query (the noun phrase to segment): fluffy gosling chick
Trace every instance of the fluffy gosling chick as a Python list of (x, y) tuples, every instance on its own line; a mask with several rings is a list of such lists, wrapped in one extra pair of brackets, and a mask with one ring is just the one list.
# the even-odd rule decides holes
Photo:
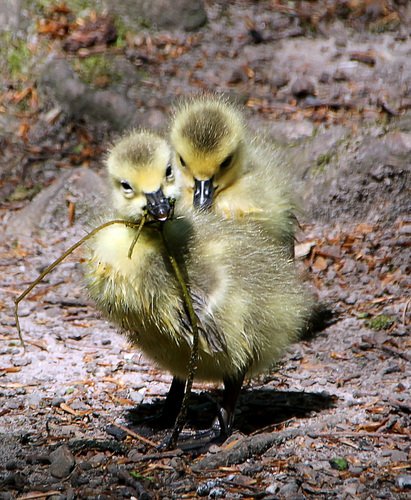
[[(223, 414), (223, 434), (230, 429), (237, 399), (245, 376), (256, 374), (270, 367), (297, 335), (305, 319), (309, 301), (303, 288), (296, 278), (293, 263), (252, 224), (223, 220), (211, 213), (187, 211), (184, 216), (165, 222), (164, 231), (175, 256), (185, 266), (187, 284), (198, 321), (200, 335), (197, 380), (224, 381)], [(91, 241), (87, 275), (88, 289), (98, 308), (125, 331), (131, 341), (159, 366), (173, 374), (172, 396), (181, 400), (192, 344), (192, 334), (181, 293), (159, 233), (150, 226), (145, 226), (130, 258), (128, 252), (135, 235), (134, 229), (121, 225), (114, 225), (101, 230)], [(167, 203), (169, 197), (178, 198), (178, 188), (170, 161), (171, 151), (165, 141), (153, 134), (134, 132), (114, 146), (108, 157), (107, 165), (112, 187), (113, 207), (118, 216), (138, 222), (144, 210), (150, 206), (154, 216), (161, 219), (168, 212)]]
[(193, 205), (198, 208), (203, 209), (212, 207), (215, 212), (227, 218), (239, 219), (245, 217), (260, 221), (278, 243), (284, 243), (293, 250), (296, 221), (294, 213), (296, 205), (291, 195), (286, 169), (282, 168), (285, 162), (279, 152), (250, 136), (240, 109), (221, 96), (215, 95), (204, 95), (186, 100), (175, 109), (169, 136), (176, 154), (176, 163), (180, 168), (183, 180), (182, 203), (186, 206)]

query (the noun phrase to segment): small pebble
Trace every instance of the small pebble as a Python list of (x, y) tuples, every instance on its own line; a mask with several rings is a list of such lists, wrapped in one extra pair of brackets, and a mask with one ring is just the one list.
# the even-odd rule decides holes
[(75, 459), (71, 452), (67, 446), (63, 445), (58, 448), (50, 454), (51, 465), (50, 466), (50, 473), (53, 477), (58, 478), (63, 478), (69, 475), (73, 469), (75, 464)]
[(212, 488), (209, 493), (209, 498), (225, 498), (226, 494), (226, 492), (224, 488), (218, 487), (214, 487), (216, 488)]
[[(196, 491), (197, 495), (201, 497), (209, 495), (212, 489), (216, 489), (219, 485), (220, 482), (217, 478), (216, 480), (210, 480), (206, 482), (201, 484), (198, 486)], [(218, 497), (213, 497), (216, 498)]]
[(292, 83), (291, 87), (291, 91), (292, 95), (298, 98), (302, 98), (311, 95), (315, 95), (315, 87), (312, 81), (305, 77), (299, 77)]
[(407, 475), (405, 474), (397, 477), (395, 481), (396, 485), (401, 489), (411, 489), (411, 475)]
[(127, 437), (127, 433), (123, 430), (113, 425), (108, 425), (105, 429), (106, 433), (114, 437), (118, 440), (123, 440)]
[(55, 407), (59, 407), (62, 403), (65, 403), (65, 399), (61, 397), (57, 397), (59, 398), (54, 398), (51, 402), (51, 406)]

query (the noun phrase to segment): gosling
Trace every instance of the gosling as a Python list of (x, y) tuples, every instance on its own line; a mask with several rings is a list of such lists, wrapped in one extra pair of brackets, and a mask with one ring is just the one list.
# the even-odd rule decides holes
[(280, 152), (252, 136), (246, 126), (243, 115), (239, 108), (222, 96), (205, 94), (187, 99), (175, 108), (170, 128), (170, 139), (176, 155), (176, 163), (182, 172), (183, 186), (180, 202), (186, 207), (193, 204), (196, 208), (203, 209), (212, 208), (214, 212), (226, 218), (241, 219), (245, 217), (260, 223), (275, 241), (288, 247), (291, 255), (294, 255), (294, 239), (297, 222), (295, 215), (297, 205), (291, 193), (285, 159)]
[[(245, 376), (255, 375), (271, 367), (289, 344), (295, 340), (309, 310), (309, 297), (296, 277), (292, 261), (253, 224), (224, 220), (212, 213), (184, 210), (184, 214), (164, 223), (163, 229), (175, 257), (184, 266), (188, 288), (197, 318), (199, 331), (199, 355), (196, 380), (224, 382), (224, 389), (221, 416), (214, 427), (222, 437), (230, 433), (237, 399)], [(172, 270), (161, 236), (152, 226), (145, 224), (130, 259), (128, 253), (135, 236), (135, 229), (121, 225), (112, 225), (102, 230), (91, 240), (86, 275), (88, 289), (98, 308), (125, 332), (130, 340), (161, 368), (171, 373), (174, 378), (165, 404), (177, 401), (174, 413), (178, 413), (187, 377), (193, 336), (179, 285)], [(134, 131), (118, 142), (110, 151), (106, 162), (111, 185), (114, 216), (138, 223), (146, 209), (157, 220), (163, 221), (171, 215), (170, 199), (176, 199), (176, 215), (179, 209), (179, 176), (171, 161), (172, 151), (165, 140), (151, 132)]]

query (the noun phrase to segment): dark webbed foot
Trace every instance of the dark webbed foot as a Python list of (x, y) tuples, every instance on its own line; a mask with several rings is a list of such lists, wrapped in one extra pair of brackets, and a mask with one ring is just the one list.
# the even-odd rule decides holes
[[(203, 430), (192, 432), (183, 432), (178, 442), (179, 447), (186, 449), (197, 448), (214, 443), (221, 443), (231, 434), (235, 409), (244, 378), (246, 372), (238, 374), (235, 378), (232, 377), (224, 379), (224, 389), (222, 406), (218, 406), (217, 414), (210, 428)], [(171, 427), (175, 423), (176, 419), (179, 415), (184, 395), (185, 382), (174, 377), (163, 409), (162, 418)], [(177, 446), (177, 441), (181, 428), (177, 433), (175, 426), (174, 429), (162, 442), (159, 447), (161, 450), (170, 449)]]

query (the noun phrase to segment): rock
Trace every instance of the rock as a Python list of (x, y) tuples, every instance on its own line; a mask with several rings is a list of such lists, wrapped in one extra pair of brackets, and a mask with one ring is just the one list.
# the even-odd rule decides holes
[(409, 212), (410, 206), (409, 197), (410, 175), (411, 170), (407, 158), (408, 134), (387, 136), (378, 132), (377, 127), (357, 137), (341, 137), (341, 143), (334, 143), (328, 151), (324, 143), (322, 150), (323, 154), (321, 163), (318, 162), (319, 155), (315, 156), (318, 141), (323, 141), (324, 137), (320, 133), (310, 142), (306, 142), (291, 152), (292, 164), (299, 169), (307, 165), (308, 157), (313, 159), (308, 171), (300, 173), (304, 181), (303, 201), (305, 205), (306, 213), (310, 213), (311, 219), (332, 220), (338, 217), (347, 220), (368, 218), (370, 222), (390, 224), (403, 214)]
[(407, 462), (408, 460), (408, 454), (405, 452), (398, 450), (392, 450), (390, 453), (390, 461), (393, 462), (397, 463), (400, 462)]
[(269, 132), (271, 137), (277, 142), (281, 144), (286, 144), (292, 141), (296, 141), (303, 140), (309, 138), (313, 135), (315, 128), (312, 122), (308, 120), (304, 120), (296, 122), (284, 121), (279, 120), (274, 122), (270, 123), (269, 128)]
[(343, 490), (345, 494), (346, 494), (348, 498), (353, 497), (353, 498), (357, 497), (358, 487), (359, 489), (360, 484), (359, 480), (355, 478), (349, 478), (344, 482), (343, 486)]
[(39, 392), (35, 391), (32, 392), (32, 393), (28, 395), (27, 400), (28, 405), (31, 407), (38, 407), (41, 403), (43, 399), (43, 394)]
[(105, 429), (106, 433), (114, 437), (118, 440), (123, 440), (127, 437), (127, 433), (123, 430), (113, 425), (107, 425)]
[(73, 469), (75, 465), (75, 461), (74, 457), (71, 452), (67, 446), (63, 445), (58, 448), (50, 454), (50, 458), (51, 462), (50, 467), (50, 474), (54, 477), (60, 479), (66, 477), (70, 474)]
[(333, 80), (337, 82), (348, 81), (349, 79), (349, 78), (345, 72), (341, 69), (337, 69), (334, 73), (333, 76)]
[(297, 482), (293, 480), (291, 480), (288, 482), (283, 486), (279, 489), (278, 494), (281, 498), (291, 498), (295, 499), (300, 498), (298, 494), (299, 486)]
[(16, 366), (20, 366), (20, 367), (29, 365), (32, 361), (30, 357), (26, 356), (22, 356), (24, 357), (17, 358), (13, 360), (13, 365)]
[(6, 487), (10, 487), (6, 489), (14, 489), (21, 490), (27, 485), (28, 481), (26, 477), (23, 473), (17, 472), (11, 472), (3, 478), (2, 479), (1, 484), (2, 488)]
[(92, 465), (93, 469), (94, 468), (101, 466), (103, 464), (107, 463), (108, 459), (109, 458), (105, 456), (104, 453), (97, 453), (97, 454), (91, 457), (90, 458), (88, 462)]
[(229, 84), (233, 84), (244, 83), (247, 79), (247, 77), (242, 68), (235, 68), (232, 72), (227, 82)]
[(215, 487), (210, 490), (208, 497), (211, 498), (225, 498), (226, 494), (226, 490), (224, 488), (220, 487)]
[(8, 235), (18, 239), (29, 237), (44, 230), (59, 231), (70, 226), (67, 202), (68, 198), (75, 206), (75, 221), (85, 223), (90, 221), (90, 214), (98, 212), (103, 206), (107, 193), (107, 188), (102, 178), (89, 169), (80, 167), (67, 171), (51, 185), (39, 193), (32, 202), (6, 222), (6, 230)]
[(398, 476), (395, 481), (396, 485), (397, 486), (401, 489), (411, 489), (411, 475), (404, 474), (399, 476)]
[(83, 485), (88, 484), (89, 480), (87, 476), (84, 474), (82, 474), (82, 472), (80, 468), (76, 468), (71, 475), (70, 479), (71, 485), (75, 488), (77, 488)]
[(279, 489), (279, 484), (277, 481), (273, 481), (265, 490), (267, 494), (275, 494)]
[(207, 23), (207, 16), (202, 0), (119, 0), (112, 2), (108, 0), (104, 0), (103, 4), (107, 9), (112, 11), (121, 17), (126, 25), (139, 31), (143, 25), (159, 29), (170, 30), (182, 29), (188, 31), (193, 31), (199, 29)]
[(315, 87), (313, 81), (305, 76), (300, 76), (302, 77), (297, 77), (294, 81), (291, 86), (291, 91), (292, 95), (298, 98), (303, 98), (309, 96), (315, 96)]
[[(210, 492), (214, 490), (220, 489), (219, 486), (220, 482), (219, 479), (215, 479), (217, 480), (209, 480), (204, 483), (202, 483), (198, 486), (196, 491), (197, 495), (201, 497), (208, 496), (212, 493)], [(217, 497), (212, 497), (215, 498), (219, 498)]]
[(5, 469), (9, 471), (15, 470), (22, 466), (23, 464), (22, 462), (15, 459), (14, 459), (7, 461), (5, 464)]
[(53, 98), (70, 117), (78, 120), (85, 117), (89, 118), (96, 122), (102, 121), (107, 122), (116, 129), (121, 130), (130, 126), (135, 120), (136, 112), (134, 104), (123, 96), (111, 90), (95, 90), (90, 87), (81, 81), (68, 62), (64, 60), (56, 60), (52, 58), (42, 69), (39, 80), (40, 91)]
[(29, 464), (38, 464), (47, 465), (51, 463), (51, 460), (49, 455), (41, 454), (28, 454), (26, 458), (26, 462)]
[(350, 464), (349, 469), (349, 471), (351, 475), (356, 476), (360, 476), (364, 470), (364, 468), (359, 466), (351, 466)]
[(384, 143), (389, 149), (391, 153), (399, 155), (409, 155), (411, 152), (411, 133), (407, 132), (397, 131), (397, 130), (388, 133), (384, 138)]
[(289, 76), (285, 73), (276, 73), (271, 79), (271, 84), (278, 89), (283, 87), (287, 85), (289, 81)]
[(319, 78), (319, 82), (324, 84), (328, 84), (330, 82), (331, 78), (330, 74), (327, 72), (323, 71), (320, 76)]

